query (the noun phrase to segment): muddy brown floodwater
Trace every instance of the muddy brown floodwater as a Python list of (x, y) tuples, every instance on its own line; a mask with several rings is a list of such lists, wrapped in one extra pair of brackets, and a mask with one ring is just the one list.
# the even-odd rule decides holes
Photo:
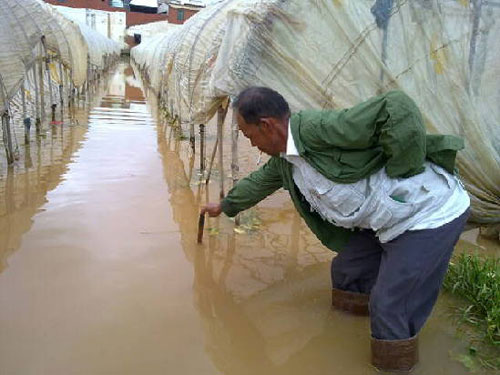
[[(196, 244), (199, 205), (217, 196), (217, 172), (207, 190), (199, 184), (198, 155), (193, 153), (188, 142), (155, 118), (155, 105), (147, 104), (130, 67), (123, 62), (108, 80), (99, 101), (86, 108), (77, 108), (76, 121), (48, 131), (46, 137), (52, 140), (51, 152), (33, 150), (30, 156), (34, 161), (0, 176), (3, 207), (0, 212), (0, 375), (23, 374), (262, 374), (322, 374), (357, 375), (377, 373), (369, 366), (369, 323), (366, 318), (352, 317), (330, 309), (329, 263), (334, 253), (323, 248), (300, 220), (285, 193), (278, 193), (242, 217), (242, 233), (235, 232), (233, 222), (226, 217), (207, 220), (203, 245)], [(421, 362), (414, 374), (459, 375), (469, 373), (454, 357), (467, 345), (456, 337), (445, 299), (441, 298), (429, 322), (421, 334)], [(241, 139), (242, 170), (255, 168), (255, 156)], [(208, 146), (212, 148), (215, 131), (209, 125)]]

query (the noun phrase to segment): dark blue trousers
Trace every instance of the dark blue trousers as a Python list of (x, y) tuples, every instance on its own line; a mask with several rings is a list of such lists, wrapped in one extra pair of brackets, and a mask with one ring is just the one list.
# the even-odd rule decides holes
[(393, 340), (410, 338), (418, 333), (428, 318), (437, 299), (439, 291), (445, 275), (451, 255), (469, 215), (469, 209), (463, 214), (451, 222), (435, 229), (408, 231), (388, 243), (380, 243), (372, 230), (362, 230), (353, 235), (344, 250), (333, 259), (331, 268), (332, 282), (334, 288), (356, 292), (370, 294), (370, 301), (369, 305), (372, 336), (378, 339)]

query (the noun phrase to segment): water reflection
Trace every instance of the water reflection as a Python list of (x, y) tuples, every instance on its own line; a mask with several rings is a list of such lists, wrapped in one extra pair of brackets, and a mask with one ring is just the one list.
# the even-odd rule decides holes
[[(0, 373), (46, 374), (264, 374), (375, 374), (369, 365), (368, 319), (349, 316), (330, 310), (329, 262), (333, 254), (321, 246), (297, 215), (285, 192), (274, 195), (241, 219), (243, 223), (257, 221), (261, 225), (242, 234), (234, 233), (232, 221), (224, 217), (207, 220), (204, 244), (196, 245), (198, 209), (207, 199), (216, 200), (219, 173), (214, 173), (209, 189), (199, 184), (198, 154), (178, 131), (162, 122), (151, 97), (153, 119), (136, 91), (137, 80), (124, 63), (112, 78), (111, 94), (82, 110), (86, 117), (73, 126), (58, 126), (39, 142), (50, 142), (52, 149), (32, 146), (25, 161), (30, 173), (6, 172), (2, 180), (4, 201), (1, 206), (0, 259), (12, 264), (0, 274)], [(462, 375), (468, 372), (449, 356), (447, 351), (462, 347), (441, 307), (422, 334), (422, 365), (414, 374)], [(242, 169), (254, 167), (252, 153), (241, 144)], [(209, 132), (207, 140), (211, 151), (215, 135)]]
[[(68, 164), (71, 160), (73, 154), (79, 149), (87, 131), (86, 126), (70, 125), (71, 119), (67, 116), (63, 125), (52, 126), (40, 137), (31, 144), (27, 145), (24, 149), (22, 162), (18, 161), (16, 165), (5, 169), (0, 176), (0, 199), (3, 203), (0, 207), (0, 272), (6, 267), (8, 256), (19, 247), (22, 235), (30, 229), (32, 222), (32, 218), (45, 202), (47, 193), (54, 188), (63, 180)], [(86, 123), (88, 115), (86, 110), (77, 108), (73, 118), (80, 123)]]
[[(195, 157), (188, 143), (176, 135), (177, 130), (159, 125), (158, 148), (162, 158), (164, 175), (169, 191), (169, 200), (175, 222), (179, 225), (183, 251), (194, 267), (193, 298), (203, 324), (207, 350), (219, 372), (226, 374), (343, 374), (376, 374), (369, 364), (369, 319), (350, 316), (330, 309), (329, 262), (333, 254), (322, 247), (305, 226), (285, 196), (277, 195), (258, 209), (258, 215), (262, 223), (259, 230), (241, 235), (234, 232), (232, 221), (223, 217), (207, 220), (203, 245), (196, 244), (199, 206), (208, 199), (216, 201), (218, 192), (216, 179), (206, 192), (197, 182), (197, 173), (192, 171)], [(450, 324), (445, 300), (441, 300), (421, 337), (425, 345), (420, 349), (422, 361), (414, 374), (466, 374), (467, 370), (450, 355), (464, 351), (464, 343), (454, 337), (455, 331)]]

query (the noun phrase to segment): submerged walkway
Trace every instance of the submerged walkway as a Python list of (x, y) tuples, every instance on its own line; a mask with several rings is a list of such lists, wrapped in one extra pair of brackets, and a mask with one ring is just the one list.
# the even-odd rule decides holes
[[(100, 105), (91, 108), (87, 124), (81, 123), (70, 130), (76, 139), (73, 156), (64, 160), (59, 174), (43, 176), (44, 194), (32, 194), (25, 208), (8, 210), (2, 219), (5, 241), (0, 242), (0, 315), (0, 375), (111, 374), (288, 374), (324, 374), (357, 375), (377, 373), (369, 366), (369, 324), (366, 318), (352, 317), (330, 310), (329, 261), (333, 254), (318, 246), (298, 218), (289, 202), (281, 203), (271, 200), (259, 210), (260, 230), (238, 235), (227, 218), (208, 221), (204, 246), (195, 244), (197, 217), (200, 195), (192, 181), (196, 173), (189, 166), (189, 149), (155, 122), (129, 68), (123, 63), (112, 78)], [(439, 307), (422, 334), (421, 364), (414, 374), (462, 375), (468, 371), (449, 355), (464, 346), (455, 337), (444, 308)], [(37, 173), (22, 178), (36, 179)]]

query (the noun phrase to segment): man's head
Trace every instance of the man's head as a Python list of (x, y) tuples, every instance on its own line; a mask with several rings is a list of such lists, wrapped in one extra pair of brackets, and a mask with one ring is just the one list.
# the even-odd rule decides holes
[(274, 156), (282, 152), (286, 151), (286, 146), (288, 130), (288, 120), (290, 116), (290, 110), (287, 102), (278, 92), (266, 87), (249, 87), (240, 93), (233, 105), (234, 108), (237, 112), (237, 119), (239, 128), (247, 138), (249, 138), (253, 146), (258, 147), (261, 151)]

